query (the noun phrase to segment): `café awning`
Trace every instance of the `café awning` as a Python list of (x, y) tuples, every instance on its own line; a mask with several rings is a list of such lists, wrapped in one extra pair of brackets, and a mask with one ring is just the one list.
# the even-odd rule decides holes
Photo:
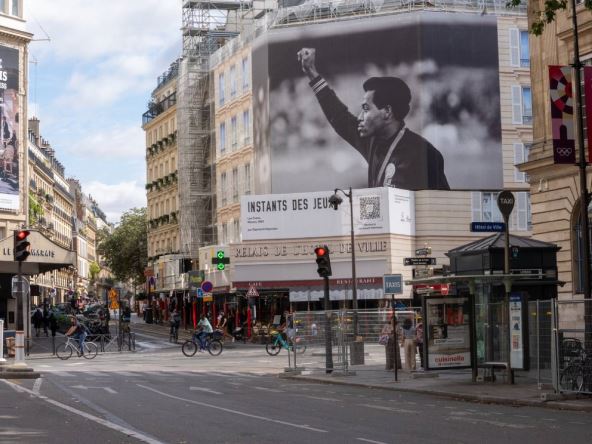
[[(58, 269), (63, 269), (72, 266), (76, 266), (76, 252), (63, 248), (39, 232), (30, 229), (30, 234), (28, 240), (30, 243), (31, 253), (26, 261), (22, 261), (22, 273), (26, 275), (34, 275), (47, 272)], [(12, 235), (4, 239), (0, 240), (0, 273), (5, 274), (16, 274), (18, 271), (18, 263), (14, 261), (13, 252), (14, 240)]]

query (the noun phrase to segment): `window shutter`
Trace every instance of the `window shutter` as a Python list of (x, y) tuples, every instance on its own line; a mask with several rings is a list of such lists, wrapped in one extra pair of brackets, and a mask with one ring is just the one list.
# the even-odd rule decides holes
[(509, 39), (510, 63), (511, 66), (520, 66), (520, 34), (519, 29), (515, 28), (509, 28)]
[(512, 124), (523, 124), (522, 111), (522, 89), (520, 85), (513, 85), (511, 90), (512, 100)]
[(526, 231), (528, 229), (527, 224), (527, 194), (528, 193), (524, 192), (517, 193), (517, 229), (522, 231)]
[(481, 222), (482, 216), (481, 217), (482, 212), (481, 205), (482, 200), (480, 192), (472, 192), (471, 194), (471, 198), (472, 222)]
[[(514, 143), (514, 165), (522, 164), (525, 160), (524, 155), (524, 145), (521, 143)], [(518, 171), (520, 170), (515, 166), (514, 176), (515, 182), (525, 182), (525, 173)]]

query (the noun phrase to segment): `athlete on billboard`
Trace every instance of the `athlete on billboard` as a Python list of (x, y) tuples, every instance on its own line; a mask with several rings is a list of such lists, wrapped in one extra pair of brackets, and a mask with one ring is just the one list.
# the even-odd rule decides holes
[(309, 78), (309, 82), (322, 109), (329, 122), (336, 132), (365, 158), (368, 163), (368, 187), (388, 186), (410, 190), (450, 190), (444, 171), (444, 162), (442, 154), (429, 142), (405, 126), (404, 120), (410, 110), (411, 92), (404, 80), (394, 77), (371, 77), (363, 83), (364, 94), (360, 113), (357, 117), (351, 113), (317, 71), (315, 62), (316, 50), (312, 48), (302, 48), (297, 54), (303, 71)]

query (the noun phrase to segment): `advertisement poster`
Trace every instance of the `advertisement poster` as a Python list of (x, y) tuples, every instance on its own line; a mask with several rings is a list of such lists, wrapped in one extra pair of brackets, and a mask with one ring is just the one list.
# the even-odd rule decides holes
[(470, 340), (469, 296), (449, 297), (436, 297), (426, 296), (424, 311), (426, 316), (425, 323), (426, 327), (425, 340), (427, 359), (427, 369), (463, 368), (471, 366)]
[(19, 81), (19, 53), (16, 49), (0, 46), (0, 209), (13, 210), (19, 210), (19, 154), (20, 150), (19, 129), (19, 99), (18, 95)]
[(524, 369), (524, 331), (522, 295), (519, 293), (511, 293), (510, 298), (509, 314), (510, 324), (510, 339), (511, 343), (510, 347), (511, 367), (515, 369)]
[[(241, 227), (243, 240), (266, 240), (349, 235), (351, 228), (350, 200), (341, 193), (337, 194), (343, 199), (337, 211), (330, 206), (329, 199), (334, 191), (323, 191), (321, 192), (260, 195), (242, 195), (241, 200)], [(354, 234), (383, 234), (387, 233), (413, 235), (415, 231), (414, 214), (414, 199), (413, 192), (384, 187), (380, 188), (353, 190)]]
[(572, 68), (569, 66), (549, 66), (550, 94), (551, 101), (550, 105), (553, 141), (554, 164), (571, 164), (575, 163), (575, 141), (574, 118), (574, 101), (572, 95)]
[(497, 24), (495, 16), (470, 14), (449, 14), (437, 12), (415, 12), (402, 14), (274, 29), (254, 41), (253, 58), (255, 147), (257, 190), (267, 193), (303, 192), (346, 187), (360, 188), (389, 186), (401, 189), (476, 190), (503, 188)]

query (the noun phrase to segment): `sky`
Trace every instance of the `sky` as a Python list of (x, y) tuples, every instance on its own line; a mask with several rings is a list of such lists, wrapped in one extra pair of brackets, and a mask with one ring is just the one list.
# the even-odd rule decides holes
[(134, 207), (146, 207), (145, 139), (141, 124), (151, 93), (156, 86), (157, 77), (167, 70), (171, 62), (181, 55), (182, 45), (181, 30), (182, 0), (25, 0), (24, 11), (28, 31), (35, 35), (29, 46), (29, 74), (28, 117), (40, 118), (40, 134), (56, 150), (56, 157), (66, 168), (66, 177), (74, 177), (80, 181), (84, 191), (96, 200), (110, 222), (117, 222), (123, 212)]

